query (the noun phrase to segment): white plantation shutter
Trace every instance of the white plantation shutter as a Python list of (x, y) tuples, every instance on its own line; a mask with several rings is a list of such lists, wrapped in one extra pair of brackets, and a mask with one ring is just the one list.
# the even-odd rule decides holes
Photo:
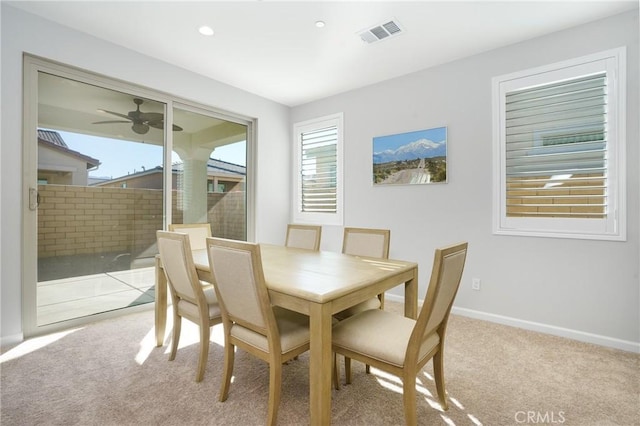
[(625, 239), (625, 123), (625, 49), (621, 48), (549, 66), (494, 78), (494, 154), (497, 165), (494, 169), (494, 232), (498, 234), (525, 235), (620, 240)]
[(300, 208), (302, 212), (331, 213), (336, 213), (337, 209), (337, 136), (338, 132), (337, 125), (302, 133), (300, 146), (301, 154), (300, 181), (301, 203)]
[(342, 225), (342, 114), (342, 113), (294, 124), (294, 172), (293, 221), (300, 223), (308, 223), (332, 225)]
[(588, 218), (607, 216), (606, 178), (607, 152), (606, 128), (607, 120), (607, 81), (605, 72), (594, 75), (506, 93), (506, 146), (507, 216), (532, 217), (536, 216)]

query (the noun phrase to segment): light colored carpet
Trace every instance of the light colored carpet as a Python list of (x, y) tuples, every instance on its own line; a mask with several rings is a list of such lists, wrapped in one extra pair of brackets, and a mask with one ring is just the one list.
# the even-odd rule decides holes
[[(213, 328), (208, 366), (203, 382), (194, 382), (198, 350), (195, 327), (184, 326), (184, 342), (174, 362), (168, 362), (167, 346), (158, 349), (153, 346), (153, 311), (148, 311), (99, 322), (70, 332), (52, 336), (57, 339), (36, 338), (7, 351), (1, 356), (1, 425), (262, 425), (266, 419), (269, 375), (266, 364), (241, 351), (236, 356), (235, 375), (228, 400), (223, 403), (217, 402), (222, 365), (221, 325)], [(445, 360), (445, 373), (450, 409), (443, 413), (436, 401), (430, 361), (419, 378), (418, 418), (421, 425), (513, 425), (524, 424), (605, 425), (640, 425), (640, 355), (452, 315), (449, 324)], [(332, 393), (332, 423), (338, 425), (400, 425), (404, 423), (400, 380), (373, 369), (371, 375), (366, 375), (362, 364), (354, 363), (354, 382)], [(282, 399), (279, 414), (279, 425), (308, 425), (308, 358), (306, 354), (284, 366)], [(388, 302), (388, 309), (399, 312), (400, 304)]]

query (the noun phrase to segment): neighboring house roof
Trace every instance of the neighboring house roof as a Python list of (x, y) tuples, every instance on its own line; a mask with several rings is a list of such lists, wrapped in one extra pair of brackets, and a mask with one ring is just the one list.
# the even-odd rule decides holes
[(38, 139), (43, 140), (68, 149), (68, 147), (58, 132), (40, 129), (38, 129)]
[(241, 165), (231, 163), (220, 160), (210, 158), (208, 162), (208, 169), (211, 170), (230, 173), (233, 174), (246, 175), (246, 167)]
[(101, 179), (100, 181), (92, 183), (91, 185), (96, 186), (101, 186), (107, 184), (116, 183), (114, 182), (124, 181), (128, 180), (132, 178), (137, 178), (143, 176), (162, 172), (163, 168), (162, 166), (156, 166), (156, 167), (138, 172), (136, 172), (125, 175), (111, 179)]
[[(208, 162), (207, 167), (209, 174), (216, 174), (244, 176), (246, 175), (246, 167), (244, 166), (216, 159), (209, 158)], [(172, 166), (173, 171), (183, 171), (183, 163), (174, 163)]]
[[(207, 165), (208, 175), (235, 177), (241, 177), (246, 176), (246, 167), (244, 166), (215, 159), (210, 158)], [(96, 186), (128, 180), (132, 178), (137, 178), (143, 176), (162, 172), (163, 168), (162, 166), (156, 166), (156, 167), (137, 172), (132, 173), (111, 179), (102, 179), (92, 182), (91, 185)], [(172, 165), (172, 172), (175, 173), (183, 171), (183, 163), (176, 163)]]
[(58, 132), (54, 131), (38, 129), (37, 131), (38, 135), (38, 143), (45, 145), (50, 148), (78, 158), (86, 162), (88, 170), (101, 164), (99, 160), (76, 151), (69, 149), (67, 145)]

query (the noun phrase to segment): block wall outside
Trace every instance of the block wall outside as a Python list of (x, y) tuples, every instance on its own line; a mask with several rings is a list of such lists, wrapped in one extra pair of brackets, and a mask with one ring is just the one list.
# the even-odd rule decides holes
[(555, 217), (578, 218), (599, 218), (606, 215), (606, 194), (605, 190), (606, 176), (599, 174), (582, 174), (579, 179), (567, 180), (558, 180), (554, 183), (553, 177), (548, 175), (536, 176), (530, 176), (525, 178), (511, 177), (507, 179), (507, 216), (514, 217)]
[[(39, 258), (106, 253), (131, 253), (132, 257), (148, 257), (157, 253), (155, 231), (163, 228), (163, 214), (162, 191), (151, 189), (106, 188), (59, 185), (39, 185), (40, 205), (38, 211), (38, 254)], [(209, 220), (212, 226), (213, 235), (226, 238), (246, 240), (245, 192), (208, 194)], [(172, 197), (173, 207), (173, 222), (182, 223), (182, 211), (176, 207), (176, 200), (180, 198), (175, 192)]]

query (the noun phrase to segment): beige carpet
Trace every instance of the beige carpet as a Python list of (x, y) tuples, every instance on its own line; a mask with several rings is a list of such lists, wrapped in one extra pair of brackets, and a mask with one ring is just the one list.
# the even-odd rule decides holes
[[(219, 344), (221, 328), (213, 333), (208, 366), (203, 383), (194, 382), (198, 348), (197, 337), (188, 335), (196, 327), (186, 327), (185, 346), (181, 348), (175, 361), (167, 361), (167, 347), (153, 347), (153, 311), (100, 322), (68, 333), (55, 336), (57, 340), (34, 339), (4, 353), (1, 359), (1, 426), (20, 425), (260, 425), (265, 423), (267, 409), (268, 373), (266, 364), (240, 351), (236, 357), (235, 375), (228, 400), (223, 403), (217, 401), (221, 371), (222, 349)], [(418, 422), (423, 425), (497, 425), (539, 424), (590, 425), (640, 425), (640, 355), (628, 353), (453, 315), (450, 321), (445, 359), (445, 375), (451, 409), (442, 413), (434, 398), (435, 387), (431, 378), (432, 366), (428, 364), (419, 378)], [(354, 363), (354, 383), (333, 392), (332, 423), (338, 425), (399, 425), (404, 424), (400, 381), (374, 369), (366, 376), (362, 364)], [(279, 413), (279, 425), (308, 425), (308, 358), (306, 354), (284, 367), (282, 400)], [(390, 301), (388, 309), (397, 310), (400, 306)]]

